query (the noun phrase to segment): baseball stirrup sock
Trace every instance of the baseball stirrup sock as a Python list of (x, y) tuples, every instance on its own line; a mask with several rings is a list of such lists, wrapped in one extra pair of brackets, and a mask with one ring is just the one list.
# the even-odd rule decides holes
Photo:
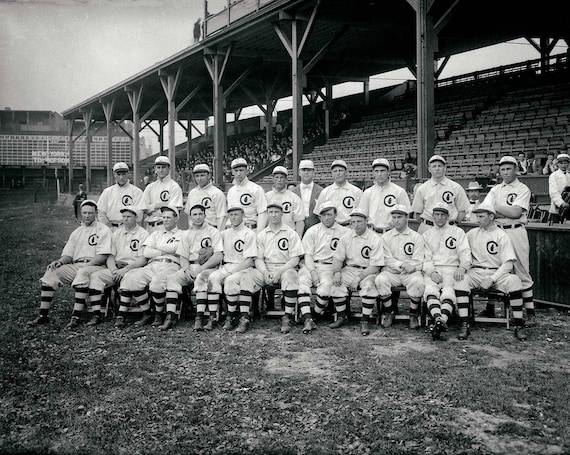
[(75, 302), (73, 312), (73, 316), (80, 317), (83, 310), (84, 310), (86, 302), (88, 295), (88, 288), (81, 288), (77, 287), (75, 290)]
[(370, 317), (372, 314), (376, 301), (376, 297), (364, 296), (361, 298), (362, 304), (362, 321), (368, 321)]
[(167, 290), (166, 293), (166, 312), (170, 314), (175, 314), (177, 309), (178, 301), (179, 297), (177, 292), (175, 291)]
[(346, 312), (347, 308), (347, 301), (346, 297), (333, 297), (333, 302), (335, 307), (335, 311), (340, 315), (342, 313)]
[(237, 312), (238, 299), (239, 295), (225, 295), (225, 297), (227, 305), (228, 313), (233, 313)]
[(380, 297), (381, 305), (383, 309), (384, 312), (389, 312), (393, 311), (392, 304), (392, 298), (391, 294), (386, 296), (382, 296)]
[(88, 294), (89, 292), (89, 299), (91, 303), (91, 307), (93, 312), (96, 314), (100, 313), (101, 309), (101, 303), (103, 295), (103, 293), (98, 290), (93, 289), (89, 289)]
[(528, 288), (523, 290), (522, 291), (522, 296), (524, 307), (527, 311), (528, 316), (529, 315), (534, 315), (535, 313), (535, 308), (533, 296), (533, 288)]
[(250, 307), (251, 309), (252, 297), (252, 293), (248, 291), (241, 291), (239, 295), (239, 310), (241, 315), (245, 314), (249, 315)]
[(427, 300), (427, 305), (429, 313), (433, 319), (436, 319), (442, 316), (441, 313), (439, 300), (434, 296), (433, 295), (429, 295), (426, 300)]
[(295, 290), (287, 290), (283, 292), (284, 296), (285, 306), (285, 313), (288, 314), (293, 314), (295, 310), (295, 306), (297, 302), (297, 291)]
[(304, 315), (310, 313), (310, 294), (306, 293), (303, 293), (298, 295), (298, 301), (301, 313), (302, 314)]
[(410, 298), (410, 314), (414, 315), (418, 315), (419, 313), (420, 306), (421, 302), (421, 297), (420, 299), (414, 298)]
[(461, 321), (467, 322), (469, 317), (469, 310), (470, 300), (469, 293), (462, 291), (456, 291), (457, 304), (458, 308), (458, 314)]
[(207, 292), (202, 291), (198, 291), (197, 293), (196, 291), (196, 312), (199, 313), (205, 313), (207, 305), (208, 300), (207, 299)]
[(216, 293), (208, 293), (207, 295), (208, 309), (211, 315), (215, 315), (217, 313), (219, 305), (219, 297), (220, 295)]
[(40, 315), (47, 316), (55, 293), (55, 289), (51, 287), (43, 285), (41, 286), (40, 307)]
[(155, 308), (155, 312), (158, 313), (162, 313), (164, 310), (164, 305), (166, 296), (166, 292), (161, 292), (159, 293), (155, 292), (151, 292), (151, 296), (153, 303), (154, 301)]
[(151, 314), (151, 307), (149, 293), (147, 290), (143, 290), (139, 291), (134, 291), (133, 295), (137, 304), (141, 310), (147, 314)]
[(509, 304), (511, 308), (513, 314), (513, 318), (516, 326), (523, 326), (523, 299), (521, 291), (517, 291), (509, 294)]
[(329, 297), (324, 297), (320, 295), (317, 294), (316, 298), (315, 307), (314, 309), (316, 313), (320, 314), (324, 313), (328, 305), (328, 303)]
[(442, 318), (445, 323), (451, 318), (453, 311), (453, 302), (450, 300), (445, 299), (441, 304), (441, 312)]

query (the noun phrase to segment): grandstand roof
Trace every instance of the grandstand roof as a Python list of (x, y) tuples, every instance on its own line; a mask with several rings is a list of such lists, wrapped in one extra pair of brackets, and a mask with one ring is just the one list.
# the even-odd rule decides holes
[[(167, 119), (167, 103), (159, 75), (182, 69), (182, 75), (176, 97), (176, 105), (196, 88), (201, 86), (194, 98), (179, 111), (178, 119), (202, 119), (212, 114), (212, 82), (204, 61), (204, 53), (231, 48), (224, 75), (224, 89), (228, 87), (249, 69), (247, 76), (241, 83), (246, 89), (235, 89), (227, 99), (226, 108), (228, 112), (255, 104), (245, 90), (261, 103), (265, 103), (268, 91), (273, 100), (288, 96), (291, 92), (290, 70), (291, 60), (275, 31), (275, 25), (279, 20), (284, 34), (288, 33), (286, 18), (294, 16), (309, 19), (316, 3), (319, 3), (313, 29), (308, 38), (301, 57), (305, 65), (331, 40), (322, 57), (307, 73), (307, 90), (323, 88), (325, 81), (335, 84), (348, 81), (362, 80), (372, 75), (412, 65), (416, 58), (416, 22), (414, 8), (410, 5), (417, 0), (272, 0), (262, 0), (262, 7), (208, 35), (205, 39), (63, 112), (65, 119), (82, 118), (81, 109), (92, 109), (93, 120), (106, 120), (99, 100), (115, 97), (114, 118), (132, 119), (132, 111), (125, 88), (145, 84), (140, 112), (145, 113), (159, 100), (164, 100), (149, 118), (154, 119)], [(522, 37), (564, 37), (569, 29), (569, 17), (560, 10), (561, 4), (552, 0), (545, 0), (529, 9), (516, 0), (490, 1), (433, 0), (431, 11), (435, 22), (440, 28), (435, 56), (440, 58)], [(246, 8), (257, 2), (242, 2)]]

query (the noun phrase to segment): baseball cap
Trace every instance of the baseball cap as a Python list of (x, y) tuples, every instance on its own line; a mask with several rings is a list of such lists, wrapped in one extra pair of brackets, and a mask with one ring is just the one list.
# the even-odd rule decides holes
[(120, 209), (120, 213), (126, 212), (130, 212), (134, 214), (135, 216), (139, 216), (140, 210), (133, 206), (126, 206)]
[(202, 209), (205, 213), (206, 211), (206, 207), (204, 205), (200, 204), (194, 204), (190, 209), (188, 213), (190, 213), (193, 209), (197, 208)]
[(512, 164), (516, 166), (517, 164), (517, 162), (515, 158), (511, 156), (504, 156), (500, 159), (499, 163), (499, 167), (500, 166), (504, 164)]
[(282, 212), (283, 210), (283, 209), (282, 205), (278, 202), (277, 202), (274, 201), (267, 204), (267, 209), (271, 208), (272, 207), (280, 209)]
[(332, 201), (324, 201), (319, 207), (319, 214), (323, 214), (322, 213), (331, 209), (335, 209), (337, 208), (335, 203)]
[(491, 213), (496, 214), (496, 212), (492, 204), (491, 204), (487, 202), (482, 202), (479, 206), (474, 209), (473, 209), (472, 213), (487, 212)]
[(470, 190), (483, 190), (483, 187), (479, 182), (475, 181), (471, 181), (473, 182), (469, 182), (468, 187), (465, 189)]
[(231, 161), (231, 169), (233, 169), (237, 167), (247, 167), (247, 161), (243, 158), (237, 158)]
[(233, 205), (235, 206), (229, 206), (227, 209), (227, 213), (231, 212), (232, 211), (241, 210), (242, 212), (244, 211), (243, 207), (238, 205)]
[(562, 153), (557, 155), (557, 161), (565, 160), (566, 161), (570, 161), (570, 157), (569, 155), (565, 153)]
[(378, 158), (373, 161), (372, 166), (373, 170), (376, 166), (382, 166), (390, 170), (391, 167), (389, 162), (387, 159), (383, 158)]
[(159, 156), (155, 159), (155, 165), (161, 164), (170, 166), (172, 164), (167, 156), (161, 156), (163, 155)]
[(446, 165), (446, 160), (440, 155), (434, 155), (429, 159), (428, 164), (430, 164), (434, 162), (439, 161)]
[(398, 213), (406, 215), (409, 215), (409, 211), (407, 207), (405, 205), (399, 204), (397, 204), (393, 206), (390, 211), (391, 214)]
[(129, 171), (129, 166), (124, 162), (117, 162), (113, 167), (113, 172), (124, 171)]
[(193, 169), (193, 173), (204, 172), (212, 173), (211, 172), (210, 167), (206, 164), (196, 164)]
[(283, 174), (287, 177), (288, 173), (287, 169), (283, 166), (277, 166), (273, 169), (272, 174)]
[(440, 211), (449, 214), (449, 211), (448, 204), (441, 202), (439, 203), (437, 203), (432, 209), (432, 213), (436, 211)]
[(338, 159), (333, 161), (330, 167), (331, 169), (336, 166), (340, 166), (346, 169), (348, 168), (347, 164), (344, 160), (340, 159)]
[(349, 215), (350, 216), (357, 216), (365, 218), (368, 218), (368, 213), (364, 210), (360, 208), (356, 208), (355, 207)]
[(315, 167), (313, 161), (311, 160), (303, 159), (305, 160), (301, 160), (299, 164), (299, 169), (313, 169), (314, 171)]
[(157, 208), (161, 210), (161, 212), (164, 212), (166, 210), (172, 211), (174, 213), (178, 216), (179, 216), (179, 208), (174, 206), (167, 203), (163, 203), (163, 204), (157, 206)]
[(90, 199), (86, 199), (80, 204), (80, 208), (86, 205), (90, 205), (96, 208), (97, 208), (97, 204), (95, 200)]

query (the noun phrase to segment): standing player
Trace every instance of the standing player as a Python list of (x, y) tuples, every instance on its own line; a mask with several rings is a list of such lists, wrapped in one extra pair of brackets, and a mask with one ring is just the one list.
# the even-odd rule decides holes
[(311, 287), (316, 285), (316, 304), (314, 309), (315, 315), (322, 315), (327, 307), (333, 282), (333, 256), (336, 251), (341, 237), (350, 230), (336, 223), (337, 208), (330, 200), (322, 204), (319, 211), (321, 223), (314, 225), (308, 229), (302, 239), (303, 246), (305, 253), (303, 262), (299, 272), (299, 283), (298, 300), (301, 313), (304, 319), (304, 326), (303, 333), (309, 333), (317, 326), (311, 317)]
[(434, 221), (434, 227), (426, 231), (422, 234), (425, 244), (425, 257), (423, 268), (425, 287), (424, 296), (430, 315), (435, 323), (430, 328), (434, 340), (440, 338), (440, 333), (447, 330), (447, 322), (451, 317), (456, 301), (454, 283), (463, 280), (465, 274), (471, 265), (471, 252), (465, 232), (460, 227), (448, 225), (449, 209), (447, 204), (439, 203), (433, 208), (432, 217)]
[(566, 209), (569, 207), (569, 203), (562, 198), (562, 192), (568, 187), (570, 187), (570, 172), (567, 170), (570, 162), (570, 157), (567, 153), (562, 153), (557, 156), (558, 169), (549, 175), (549, 193), (551, 201), (551, 205), (549, 210), (551, 217), (555, 219), (560, 218), (559, 213), (561, 209)]
[(201, 205), (205, 207), (206, 211), (206, 223), (221, 230), (225, 229), (226, 219), (226, 198), (223, 192), (211, 183), (211, 172), (210, 167), (206, 164), (196, 164), (193, 169), (193, 173), (197, 186), (189, 191), (185, 211), (186, 215), (190, 215), (190, 208), (196, 205)]
[(527, 326), (532, 326), (536, 324), (533, 294), (533, 280), (530, 274), (529, 256), (530, 250), (528, 235), (526, 231), (527, 215), (529, 209), (531, 193), (529, 187), (517, 179), (517, 160), (511, 156), (503, 156), (499, 163), (499, 171), (503, 181), (491, 188), (484, 201), (492, 206), (496, 213), (495, 221), (498, 227), (502, 228), (510, 238), (516, 255), (517, 260), (514, 264), (514, 273), (520, 278), (523, 287), (522, 294), (524, 305), (527, 312)]
[(295, 230), (301, 238), (304, 230), (304, 218), (301, 198), (295, 194), (291, 190), (287, 189), (287, 182), (288, 172), (286, 168), (282, 166), (277, 166), (272, 170), (273, 180), (273, 186), (272, 190), (266, 193), (266, 201), (280, 203), (283, 208), (283, 215), (282, 222)]
[(449, 205), (449, 224), (454, 224), (462, 221), (470, 205), (467, 196), (463, 187), (445, 176), (446, 168), (446, 161), (441, 155), (434, 155), (429, 159), (428, 168), (432, 178), (421, 184), (417, 189), (414, 195), (412, 206), (412, 211), (419, 215), (418, 219), (421, 223), (418, 229), (419, 234), (424, 232), (433, 225), (433, 220), (431, 214), (434, 206), (438, 203), (442, 202)]
[(365, 213), (369, 213), (369, 222), (374, 231), (382, 234), (392, 227), (390, 224), (391, 220), (390, 209), (396, 205), (402, 205), (410, 208), (410, 201), (407, 192), (401, 187), (393, 183), (390, 178), (390, 164), (388, 160), (383, 158), (374, 159), (372, 166), (374, 179), (374, 184), (364, 191), (359, 206)]
[(300, 197), (303, 205), (304, 225), (304, 231), (319, 222), (319, 217), (314, 212), (316, 206), (316, 202), (323, 189), (322, 187), (314, 182), (314, 164), (312, 160), (301, 160), (299, 164), (299, 177), (301, 181), (299, 185), (292, 189), (293, 193)]
[(405, 286), (406, 291), (410, 298), (409, 323), (409, 328), (413, 330), (419, 328), (419, 317), (421, 302), (425, 286), (421, 271), (425, 257), (425, 246), (422, 236), (408, 227), (408, 207), (396, 205), (391, 209), (392, 223), (394, 228), (383, 235), (384, 245), (384, 253), (386, 266), (376, 278), (375, 282), (383, 306), (382, 325), (386, 328), (391, 326), (394, 318), (394, 311), (392, 307), (392, 286)]
[[(509, 299), (509, 305), (512, 309), (515, 327), (515, 337), (523, 342), (528, 336), (524, 333), (523, 306), (521, 289), (522, 283), (519, 277), (511, 272), (517, 261), (511, 240), (504, 230), (498, 228), (495, 222), (495, 208), (489, 203), (485, 201), (473, 212), (477, 217), (479, 227), (468, 231), (467, 236), (472, 254), (472, 266), (465, 275), (463, 280), (454, 284), (456, 292), (459, 316), (461, 323), (461, 330), (457, 337), (462, 340), (467, 339), (470, 333), (469, 321), (469, 294), (472, 289), (479, 287), (483, 289), (494, 288), (507, 294)], [(516, 162), (513, 167), (516, 171)]]
[(246, 279), (252, 279), (255, 286), (280, 286), (284, 295), (285, 307), (285, 313), (282, 319), (281, 333), (289, 333), (291, 329), (291, 323), (294, 318), (294, 314), (299, 286), (297, 269), (300, 259), (304, 252), (301, 240), (295, 231), (282, 222), (283, 210), (280, 204), (271, 202), (267, 207), (268, 217), (268, 226), (257, 235), (257, 255), (255, 261), (255, 268)]
[(113, 167), (113, 172), (115, 179), (115, 184), (103, 190), (97, 202), (98, 206), (98, 220), (114, 230), (118, 229), (122, 224), (122, 209), (127, 206), (133, 206), (138, 208), (143, 206), (143, 192), (137, 187), (131, 184), (128, 178), (129, 166), (123, 162), (118, 162)]
[(86, 198), (79, 206), (83, 224), (73, 231), (64, 247), (60, 258), (51, 262), (47, 267), (46, 271), (40, 280), (41, 284), (41, 295), (39, 317), (27, 323), (31, 328), (49, 322), (48, 314), (56, 290), (63, 285), (71, 284), (75, 291), (75, 302), (72, 319), (66, 327), (73, 329), (77, 327), (88, 296), (88, 287), (89, 281), (85, 275), (79, 277), (78, 272), (82, 269), (88, 267), (91, 271), (101, 270), (104, 266), (107, 257), (111, 252), (111, 232), (108, 227), (101, 223), (97, 222), (97, 205), (95, 201)]
[[(205, 222), (206, 210), (204, 206), (198, 204), (190, 208), (190, 219), (192, 227), (183, 233), (175, 254), (180, 258), (181, 269), (167, 277), (166, 285), (167, 318), (160, 330), (167, 330), (173, 327), (178, 298), (182, 291), (183, 286), (194, 284), (196, 299), (196, 313), (194, 331), (206, 330), (210, 332), (213, 328), (213, 321), (218, 310), (219, 300), (219, 295), (212, 293), (208, 294), (208, 275), (216, 268), (223, 258), (223, 245), (220, 231)], [(213, 254), (202, 264), (199, 260), (201, 248), (212, 248)], [(204, 327), (203, 318), (207, 307), (211, 315), (208, 322)]]
[(263, 189), (258, 185), (250, 181), (247, 177), (247, 161), (243, 158), (237, 158), (232, 161), (231, 165), (232, 173), (234, 177), (233, 186), (228, 190), (227, 197), (227, 205), (232, 207), (241, 206), (244, 210), (244, 222), (248, 228), (255, 230), (258, 233), (264, 229), (267, 223), (267, 203)]
[(362, 303), (362, 315), (360, 331), (363, 336), (369, 335), (368, 323), (377, 299), (378, 293), (374, 283), (375, 277), (384, 263), (383, 247), (381, 237), (377, 235), (367, 228), (367, 214), (359, 209), (354, 209), (350, 216), (352, 228), (340, 238), (337, 248), (333, 256), (333, 287), (331, 293), (337, 314), (337, 320), (330, 324), (330, 328), (339, 328), (347, 322), (348, 316), (348, 309), (347, 304), (349, 293), (359, 291)]
[(143, 199), (144, 209), (147, 216), (146, 221), (146, 229), (150, 232), (161, 229), (162, 221), (162, 214), (161, 209), (165, 204), (180, 209), (183, 207), (183, 195), (180, 186), (169, 176), (171, 163), (168, 157), (164, 156), (158, 156), (155, 160), (155, 173), (157, 176), (157, 180), (149, 184), (145, 189), (143, 193)]
[(320, 194), (315, 207), (314, 213), (318, 216), (318, 209), (325, 201), (332, 201), (336, 206), (338, 211), (337, 222), (343, 226), (348, 226), (350, 222), (350, 214), (354, 208), (358, 207), (363, 193), (361, 189), (352, 184), (347, 181), (347, 165), (345, 161), (340, 159), (332, 161), (331, 168), (333, 183), (325, 188)]

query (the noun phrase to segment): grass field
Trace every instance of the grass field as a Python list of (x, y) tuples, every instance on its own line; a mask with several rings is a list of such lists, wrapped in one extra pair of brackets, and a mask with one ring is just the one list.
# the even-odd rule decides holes
[(456, 340), (457, 326), (453, 326), (444, 341), (435, 342), (422, 330), (411, 333), (402, 322), (387, 330), (374, 326), (369, 338), (360, 337), (356, 321), (334, 332), (322, 324), (314, 334), (304, 335), (299, 327), (285, 337), (279, 333), (279, 320), (256, 320), (247, 334), (225, 333), (218, 329), (211, 333), (193, 333), (189, 320), (164, 333), (150, 328), (116, 331), (109, 321), (93, 329), (83, 327), (75, 333), (64, 329), (72, 311), (72, 292), (63, 288), (54, 299), (51, 325), (31, 331), (25, 324), (37, 314), (39, 303), (39, 278), (49, 260), (58, 257), (70, 232), (76, 227), (71, 207), (35, 205), (0, 211), (0, 236), (3, 246), (0, 264), (1, 304), (0, 334), (1, 368), (0, 453), (163, 454), (205, 453), (308, 454), (570, 454), (570, 386), (570, 315), (554, 309), (539, 309), (538, 327), (529, 330), (529, 341), (520, 344), (502, 325), (477, 325), (469, 341)]

